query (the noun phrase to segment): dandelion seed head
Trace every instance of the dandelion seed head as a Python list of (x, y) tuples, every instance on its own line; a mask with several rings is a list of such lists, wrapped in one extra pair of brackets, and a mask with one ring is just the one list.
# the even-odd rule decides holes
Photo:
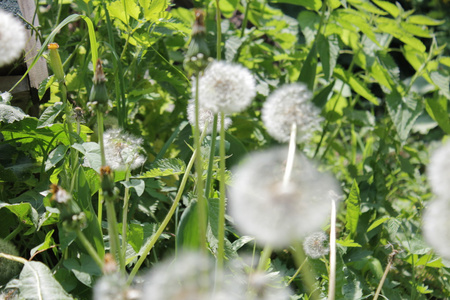
[(334, 191), (339, 194), (339, 188), (335, 179), (327, 173), (320, 173), (313, 164), (300, 153), (295, 156), (291, 179), (287, 185), (283, 185), (282, 181), (285, 169), (285, 160), (288, 152), (287, 148), (276, 148), (253, 154), (235, 170), (232, 185), (229, 192), (229, 211), (235, 222), (236, 226), (242, 233), (253, 236), (262, 243), (267, 243), (276, 247), (285, 247), (294, 241), (299, 240), (311, 233), (319, 230), (329, 216), (330, 210), (330, 190)]
[[(200, 105), (206, 109), (211, 110), (214, 114), (220, 112), (228, 114), (240, 112), (247, 108), (250, 104), (252, 100), (256, 95), (256, 85), (255, 80), (249, 70), (242, 66), (237, 64), (233, 64), (221, 61), (213, 61), (207, 68), (199, 80), (199, 99)], [(194, 78), (193, 89), (193, 98), (195, 98), (195, 80)]]
[(450, 172), (448, 171), (450, 168), (450, 142), (448, 142), (441, 146), (432, 153), (429, 164), (427, 168), (427, 174), (428, 180), (434, 193), (439, 196), (443, 196), (450, 195), (450, 191), (448, 183), (450, 182)]
[(142, 166), (145, 161), (145, 157), (140, 154), (143, 150), (142, 146), (143, 142), (143, 138), (138, 138), (119, 129), (110, 129), (104, 132), (104, 137), (105, 153), (106, 163), (114, 170), (125, 170), (129, 167), (132, 170)]
[[(213, 127), (214, 114), (211, 110), (203, 108), (201, 105), (199, 108), (199, 126), (201, 131), (203, 131), (207, 122), (208, 125), (207, 132), (209, 135), (212, 131)], [(195, 102), (191, 100), (188, 104), (187, 109), (188, 120), (192, 126), (195, 126)], [(226, 117), (224, 121), (224, 128), (225, 130), (230, 126), (232, 122), (230, 118)], [(217, 130), (221, 130), (220, 129), (221, 118), (219, 114), (217, 121)]]
[(319, 231), (321, 232), (316, 232), (306, 237), (303, 243), (303, 247), (306, 254), (308, 256), (314, 259), (316, 259), (326, 255), (329, 253), (329, 248), (327, 244), (328, 240), (328, 237), (325, 232)]
[(126, 279), (118, 273), (112, 273), (104, 276), (98, 280), (94, 287), (94, 300), (131, 300), (138, 299), (140, 293), (136, 290), (128, 287), (126, 283)]
[(141, 300), (212, 300), (225, 299), (220, 291), (214, 291), (214, 285), (215, 267), (213, 262), (207, 257), (199, 253), (183, 253), (174, 261), (165, 261), (154, 267), (145, 278), (145, 284)]
[(13, 62), (20, 57), (25, 46), (26, 42), (26, 33), (24, 25), (16, 18), (11, 14), (1, 9), (0, 10), (0, 67), (7, 65)]
[(447, 194), (448, 197), (438, 198), (430, 202), (423, 215), (423, 235), (428, 244), (433, 247), (438, 254), (447, 259), (450, 259), (450, 217), (449, 219), (450, 211), (450, 200)]
[(297, 124), (297, 142), (301, 143), (309, 140), (313, 132), (319, 128), (322, 119), (320, 116), (320, 110), (311, 102), (312, 94), (304, 84), (299, 83), (282, 86), (269, 96), (264, 104), (262, 111), (262, 119), (268, 132), (272, 137), (280, 142), (289, 142), (291, 129), (293, 123)]

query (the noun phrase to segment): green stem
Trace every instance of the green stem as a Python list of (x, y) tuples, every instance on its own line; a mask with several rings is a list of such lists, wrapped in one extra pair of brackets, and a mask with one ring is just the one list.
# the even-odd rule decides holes
[(216, 138), (217, 134), (217, 122), (218, 118), (217, 114), (215, 114), (213, 120), (213, 128), (211, 136), (211, 140), (210, 151), (209, 159), (205, 189), (205, 196), (208, 198), (213, 197), (210, 195), (210, 191), (212, 186), (212, 179), (213, 167), (215, 155)]
[(108, 231), (110, 242), (110, 251), (119, 262), (120, 270), (125, 270), (125, 266), (124, 259), (120, 250), (118, 227), (115, 209), (114, 204), (114, 199), (106, 199), (106, 205), (108, 225)]
[(319, 299), (316, 291), (314, 287), (315, 283), (315, 277), (314, 272), (313, 272), (308, 260), (307, 261), (306, 256), (301, 245), (297, 243), (294, 248), (296, 250), (292, 251), (296, 264), (300, 266), (303, 264), (305, 265), (301, 270), (303, 280), (310, 295), (309, 299), (315, 300)]
[[(199, 153), (198, 149), (195, 149), (189, 162), (186, 168), (186, 170), (179, 187), (177, 194), (173, 203), (168, 213), (156, 232), (152, 237), (148, 243), (144, 246), (143, 255), (139, 259), (136, 264), (133, 268), (128, 278), (127, 284), (131, 284), (136, 274), (151, 250), (162, 233), (167, 226), (169, 222), (177, 208), (180, 200), (183, 194), (185, 186), (191, 170), (198, 154)], [(202, 139), (206, 134), (206, 127), (202, 134)]]
[[(103, 120), (103, 113), (99, 110), (97, 110), (97, 116), (98, 138), (98, 142), (100, 146), (101, 163), (101, 167), (106, 165), (105, 153), (104, 148), (103, 129), (104, 131)], [(101, 187), (100, 188), (98, 194), (98, 220), (100, 228), (101, 230), (102, 226), (102, 222), (103, 202), (104, 199), (103, 195), (103, 191)]]
[[(128, 208), (130, 195), (129, 194), (129, 188), (125, 187), (124, 201), (122, 215), (122, 256), (125, 260), (126, 258), (127, 242), (127, 226)], [(126, 171), (126, 182), (128, 182), (130, 177), (130, 171), (129, 166)]]
[(8, 241), (12, 240), (23, 228), (23, 224), (21, 221), (18, 226), (7, 236), (2, 240)]
[(76, 232), (78, 237), (88, 252), (89, 254), (94, 260), (100, 268), (101, 269), (103, 269), (103, 265), (104, 265), (103, 261), (98, 254), (94, 248), (81, 230), (78, 229)]
[(224, 254), (225, 230), (225, 208), (226, 204), (225, 195), (225, 167), (225, 128), (224, 124), (225, 120), (225, 114), (222, 112), (220, 112), (220, 144), (219, 149), (220, 160), (219, 167), (219, 179), (220, 177), (219, 186), (219, 205), (218, 228), (218, 244), (217, 261), (218, 269), (223, 268)]
[[(199, 73), (196, 74), (195, 95), (195, 127), (193, 128), (194, 134), (194, 148), (198, 151), (198, 155), (196, 159), (195, 166), (197, 177), (197, 204), (199, 219), (199, 229), (200, 245), (201, 249), (206, 251), (206, 236), (207, 216), (204, 209), (207, 205), (204, 195), (203, 170), (203, 161), (201, 153), (201, 143), (199, 121)], [(207, 128), (207, 124), (205, 124), (204, 132)]]
[(292, 171), (294, 164), (296, 145), (297, 125), (295, 122), (294, 122), (291, 127), (290, 141), (289, 143), (288, 156), (287, 158), (286, 167), (283, 178), (283, 188), (286, 188), (288, 184), (291, 177)]
[(271, 245), (267, 244), (264, 248), (259, 263), (256, 270), (262, 272), (266, 270), (266, 267), (271, 255), (273, 251), (273, 249)]
[(4, 258), (9, 260), (18, 262), (24, 264), (26, 264), (28, 261), (25, 259), (24, 258), (12, 255), (0, 252), (0, 258)]
[(244, 36), (246, 27), (247, 27), (248, 21), (248, 17), (250, 4), (252, 0), (248, 0), (246, 3), (245, 11), (244, 16), (243, 23), (242, 21), (240, 37), (241, 39)]
[(330, 256), (329, 281), (328, 300), (334, 300), (335, 298), (336, 275), (336, 200), (331, 198), (331, 216), (330, 239)]
[(221, 24), (221, 12), (219, 4), (219, 0), (216, 0), (216, 16), (217, 32), (217, 36), (216, 53), (216, 57), (218, 61), (221, 60), (221, 45), (222, 41)]
[(302, 264), (299, 267), (296, 272), (291, 278), (288, 282), (287, 285), (290, 285), (292, 282), (298, 275), (301, 271), (303, 267), (308, 259), (308, 257), (306, 257)]

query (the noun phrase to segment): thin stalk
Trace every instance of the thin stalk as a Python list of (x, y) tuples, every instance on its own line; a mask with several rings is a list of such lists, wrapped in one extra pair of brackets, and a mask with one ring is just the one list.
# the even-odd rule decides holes
[[(151, 250), (162, 233), (167, 226), (174, 213), (178, 207), (179, 202), (183, 194), (184, 189), (191, 170), (198, 154), (200, 149), (195, 149), (189, 162), (186, 168), (186, 170), (179, 187), (177, 194), (173, 203), (168, 213), (156, 232), (152, 237), (148, 244), (146, 244), (144, 249), (143, 254), (139, 259), (136, 264), (133, 268), (128, 278), (127, 283), (129, 285), (131, 284), (136, 274)], [(204, 131), (203, 131), (201, 139), (203, 139), (206, 134), (206, 126)]]
[(331, 216), (330, 239), (330, 256), (329, 281), (328, 300), (334, 300), (335, 298), (336, 275), (336, 200), (332, 198), (331, 201)]
[(77, 236), (80, 240), (88, 252), (91, 257), (93, 258), (96, 263), (100, 268), (101, 269), (103, 269), (104, 262), (103, 261), (98, 254), (94, 248), (81, 230), (78, 229), (76, 232)]
[(16, 236), (18, 235), (23, 228), (23, 223), (19, 223), (19, 226), (14, 229), (13, 232), (12, 232), (2, 240), (7, 241), (13, 240), (12, 239)]
[(263, 250), (262, 255), (260, 259), (259, 263), (257, 267), (257, 271), (263, 272), (264, 271), (267, 264), (273, 251), (273, 249), (270, 245), (266, 245)]
[(294, 122), (291, 127), (290, 139), (287, 159), (285, 172), (283, 178), (283, 188), (286, 188), (288, 184), (291, 177), (294, 161), (296, 147), (296, 143), (297, 127), (296, 123)]
[(217, 114), (215, 114), (213, 120), (213, 129), (211, 135), (211, 139), (210, 152), (209, 159), (205, 189), (205, 196), (208, 198), (212, 197), (210, 194), (210, 192), (212, 184), (212, 180), (213, 166), (215, 155), (215, 150), (217, 131), (217, 122), (218, 118)]
[(307, 261), (306, 256), (301, 245), (297, 243), (294, 248), (296, 250), (291, 252), (293, 252), (294, 259), (297, 265), (301, 266), (302, 264), (306, 265), (301, 269), (302, 276), (303, 275), (302, 279), (305, 284), (308, 291), (309, 291), (310, 295), (309, 299), (315, 300), (319, 300), (317, 293), (316, 293), (314, 288), (315, 282), (315, 277), (308, 260)]
[(9, 260), (18, 262), (24, 264), (26, 264), (28, 261), (25, 259), (24, 258), (12, 255), (0, 252), (0, 258), (4, 258)]
[(308, 257), (306, 257), (302, 264), (299, 267), (296, 272), (287, 283), (287, 285), (290, 285), (292, 282), (299, 274), (306, 263), (308, 259)]
[(386, 267), (382, 277), (378, 286), (375, 294), (373, 300), (377, 300), (380, 294), (386, 278), (393, 263), (395, 256), (398, 252), (399, 251), (394, 250), (393, 251), (389, 256), (388, 263)]
[(252, 0), (247, 0), (245, 9), (244, 18), (241, 27), (240, 39), (241, 38), (244, 36), (246, 27), (247, 27), (248, 21), (248, 17), (250, 4)]
[[(126, 260), (127, 240), (127, 224), (128, 208), (130, 195), (129, 194), (129, 187), (125, 187), (124, 200), (122, 215), (122, 255)], [(128, 182), (130, 177), (130, 171), (129, 166), (126, 171), (126, 182)]]
[(110, 251), (119, 262), (119, 267), (121, 271), (125, 270), (125, 265), (124, 258), (120, 250), (120, 245), (119, 238), (118, 227), (115, 208), (113, 199), (106, 199), (106, 205), (108, 225), (108, 231), (110, 242)]
[[(206, 251), (206, 230), (207, 216), (204, 209), (207, 205), (204, 195), (203, 168), (203, 162), (201, 152), (201, 143), (199, 121), (199, 72), (196, 75), (196, 82), (195, 87), (196, 91), (195, 96), (195, 118), (194, 139), (194, 148), (198, 150), (198, 154), (195, 165), (197, 176), (197, 204), (199, 220), (199, 228), (200, 246), (202, 250)], [(204, 130), (208, 129), (207, 128), (206, 123)]]
[(219, 170), (219, 176), (220, 180), (219, 185), (219, 205), (218, 228), (218, 242), (217, 259), (217, 263), (218, 269), (222, 269), (224, 260), (224, 250), (225, 228), (225, 208), (226, 204), (225, 195), (225, 136), (225, 125), (224, 127), (225, 114), (222, 112), (220, 112), (220, 140), (219, 153), (220, 157)]
[[(103, 113), (99, 111), (97, 111), (97, 118), (98, 136), (98, 140), (100, 147), (101, 165), (105, 167), (106, 163), (104, 147), (103, 130), (104, 130), (103, 125)], [(102, 187), (99, 188), (98, 197), (98, 222), (101, 230), (102, 227), (102, 223), (103, 201), (104, 200)]]
[(216, 57), (218, 61), (221, 60), (221, 45), (222, 41), (221, 24), (221, 12), (219, 4), (219, 0), (216, 0), (216, 16), (217, 32), (217, 36), (216, 53)]

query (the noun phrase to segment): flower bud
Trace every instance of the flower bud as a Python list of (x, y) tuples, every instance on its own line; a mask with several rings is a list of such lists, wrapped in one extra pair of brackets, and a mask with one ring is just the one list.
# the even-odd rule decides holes
[(49, 43), (48, 46), (50, 62), (50, 65), (53, 71), (56, 78), (59, 82), (64, 82), (65, 76), (60, 56), (58, 51), (59, 45), (56, 43)]
[(97, 60), (96, 68), (93, 80), (93, 84), (90, 95), (89, 101), (98, 105), (98, 109), (102, 111), (106, 111), (108, 104), (108, 95), (106, 87), (106, 78), (103, 69), (102, 64), (100, 59)]
[(187, 71), (191, 73), (203, 71), (207, 66), (210, 61), (209, 57), (210, 53), (206, 40), (206, 30), (204, 22), (204, 12), (198, 8), (195, 12), (195, 20), (193, 25), (191, 42), (190, 42), (184, 63), (184, 66)]

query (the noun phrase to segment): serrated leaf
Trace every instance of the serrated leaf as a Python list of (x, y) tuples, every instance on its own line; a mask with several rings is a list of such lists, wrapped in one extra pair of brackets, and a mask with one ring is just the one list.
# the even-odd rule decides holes
[(137, 20), (139, 19), (140, 8), (134, 0), (120, 0), (109, 3), (107, 6), (109, 13), (111, 18), (115, 18), (121, 20), (124, 24), (128, 24), (130, 16)]
[(220, 9), (225, 18), (230, 18), (232, 17), (234, 12), (235, 12), (239, 2), (239, 0), (220, 0), (219, 3)]
[(121, 181), (121, 185), (122, 184), (127, 188), (134, 188), (138, 196), (141, 196), (143, 193), (145, 189), (145, 183), (143, 180), (137, 179), (132, 179), (129, 181)]
[(347, 209), (346, 216), (346, 229), (350, 231), (350, 235), (354, 236), (356, 232), (357, 227), (360, 213), (360, 201), (361, 203), (359, 188), (357, 182), (354, 180), (348, 197), (346, 201), (345, 201)]
[(430, 77), (433, 84), (439, 88), (442, 93), (445, 97), (450, 98), (450, 76), (449, 76), (445, 74), (441, 71), (433, 71), (435, 72), (431, 72)]
[(426, 99), (426, 109), (428, 113), (438, 124), (441, 128), (443, 130), (448, 134), (450, 134), (450, 121), (449, 116), (447, 110), (448, 99), (442, 96), (437, 99), (429, 98)]
[(24, 267), (20, 275), (19, 282), (20, 297), (29, 300), (67, 300), (74, 299), (68, 294), (67, 294), (58, 281), (56, 281), (48, 267), (40, 262), (34, 261), (30, 261), (25, 263)]
[(64, 158), (69, 146), (62, 145), (60, 144), (49, 154), (45, 163), (45, 171), (48, 171)]
[(335, 83), (335, 81), (332, 81), (330, 84), (325, 87), (316, 95), (314, 97), (312, 100), (312, 101), (317, 107), (322, 108), (324, 107), (330, 97), (331, 94)]
[(301, 28), (302, 32), (306, 39), (308, 45), (314, 40), (320, 20), (320, 15), (319, 17), (316, 13), (309, 11), (304, 11), (299, 14), (299, 15), (297, 19)]
[(369, 228), (368, 227), (367, 232), (369, 232), (374, 229), (378, 227), (378, 226), (382, 224), (386, 221), (390, 219), (390, 217), (382, 217), (384, 218), (380, 218), (373, 222)]
[(230, 36), (225, 42), (225, 57), (226, 61), (231, 62), (234, 60), (236, 55), (239, 48), (242, 44), (242, 39), (236, 36)]
[(393, 122), (397, 131), (399, 137), (402, 142), (405, 142), (408, 136), (410, 131), (414, 124), (416, 120), (423, 111), (423, 105), (421, 100), (408, 97), (402, 97), (395, 89), (386, 97), (386, 101), (389, 115), (390, 115)]
[(398, 7), (390, 2), (377, 0), (373, 0), (374, 3), (387, 12), (395, 18), (399, 15), (400, 12)]
[(417, 24), (420, 25), (424, 25), (435, 26), (440, 25), (445, 23), (445, 20), (438, 20), (422, 15), (414, 15), (412, 16), (411, 16), (407, 19), (409, 23)]
[(52, 235), (55, 230), (53, 229), (47, 233), (43, 242), (30, 250), (30, 256), (32, 256), (38, 251), (46, 250), (55, 245), (55, 243), (52, 237)]
[(165, 0), (152, 0), (149, 6), (144, 8), (144, 16), (147, 20), (152, 21), (158, 21), (164, 14), (169, 5), (169, 1)]
[(54, 122), (57, 116), (63, 111), (64, 107), (63, 103), (59, 102), (58, 102), (51, 106), (50, 106), (43, 112), (38, 121), (37, 128), (41, 128), (46, 127), (53, 125)]
[(316, 44), (314, 43), (306, 59), (303, 64), (298, 81), (306, 84), (309, 90), (313, 90), (316, 76), (317, 62), (317, 57)]
[(177, 158), (164, 158), (166, 159), (161, 159), (157, 161), (152, 165), (152, 169), (148, 171), (138, 178), (151, 178), (165, 176), (175, 175), (179, 175), (184, 173), (186, 168), (185, 163), (181, 160)]
[(334, 72), (335, 76), (346, 83), (358, 94), (369, 101), (376, 105), (380, 105), (378, 100), (365, 85), (350, 73), (340, 68), (335, 68)]
[(39, 84), (38, 93), (39, 99), (42, 100), (42, 98), (45, 94), (48, 89), (53, 83), (55, 80), (55, 79), (54, 75), (52, 75), (50, 76), (44, 80)]

